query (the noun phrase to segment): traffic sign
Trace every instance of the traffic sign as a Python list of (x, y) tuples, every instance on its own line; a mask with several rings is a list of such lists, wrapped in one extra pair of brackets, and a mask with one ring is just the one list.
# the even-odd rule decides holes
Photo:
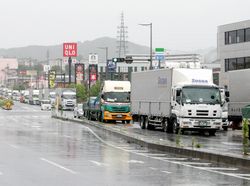
[(116, 63), (111, 60), (108, 60), (108, 71), (111, 72), (115, 72), (116, 70)]
[(98, 55), (96, 54), (89, 54), (89, 64), (98, 64)]
[(164, 61), (165, 59), (165, 49), (163, 48), (155, 48), (155, 59), (158, 61)]

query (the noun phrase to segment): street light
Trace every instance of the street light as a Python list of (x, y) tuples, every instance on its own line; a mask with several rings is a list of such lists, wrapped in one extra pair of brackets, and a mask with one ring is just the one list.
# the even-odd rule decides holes
[(138, 25), (145, 26), (150, 26), (150, 65), (149, 69), (152, 70), (152, 23), (146, 23), (144, 24), (140, 24)]
[(105, 73), (107, 74), (105, 74), (106, 78), (105, 78), (107, 81), (108, 77), (108, 47), (97, 47), (100, 49), (106, 50), (106, 69), (105, 67), (106, 71)]

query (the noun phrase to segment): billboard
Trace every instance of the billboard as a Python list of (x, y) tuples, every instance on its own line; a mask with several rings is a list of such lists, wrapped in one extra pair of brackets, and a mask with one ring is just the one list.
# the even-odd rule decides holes
[(78, 84), (82, 84), (84, 80), (84, 70), (85, 72), (84, 68), (84, 64), (75, 64), (75, 83)]
[(63, 57), (77, 57), (77, 43), (63, 43)]
[(92, 64), (90, 64), (89, 67), (89, 78), (90, 82), (96, 83), (95, 82), (97, 81), (98, 77), (98, 65)]
[(50, 70), (48, 76), (49, 89), (50, 88), (55, 88), (56, 73), (56, 71), (54, 70)]

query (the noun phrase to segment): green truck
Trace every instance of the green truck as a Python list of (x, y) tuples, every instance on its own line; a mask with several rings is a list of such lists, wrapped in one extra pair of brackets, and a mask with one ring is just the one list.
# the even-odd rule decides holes
[(124, 123), (129, 123), (132, 119), (132, 117), (130, 111), (130, 95), (131, 85), (129, 81), (112, 81), (108, 80), (110, 81), (104, 81), (104, 82), (102, 86), (100, 95), (93, 100), (88, 101), (85, 105), (83, 109), (86, 117), (90, 119), (98, 120), (102, 122), (112, 122), (121, 121)]

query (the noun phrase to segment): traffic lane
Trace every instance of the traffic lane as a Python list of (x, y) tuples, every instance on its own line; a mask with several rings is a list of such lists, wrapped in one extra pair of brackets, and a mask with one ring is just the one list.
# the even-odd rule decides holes
[[(233, 156), (242, 157), (242, 152), (243, 148), (242, 143), (242, 134), (241, 130), (230, 130), (226, 131), (222, 130), (218, 130), (215, 136), (210, 136), (205, 134), (201, 134), (197, 132), (185, 132), (185, 134), (180, 136), (180, 146), (191, 148), (195, 148), (193, 144), (198, 144), (202, 148), (196, 148), (196, 150), (214, 153), (223, 153), (224, 155), (228, 155)], [(175, 134), (166, 133), (162, 132), (160, 128), (154, 129), (156, 130), (151, 130), (141, 129), (138, 123), (134, 123), (130, 125), (124, 125), (119, 122), (115, 124), (109, 123), (104, 124), (105, 126), (114, 128), (114, 129), (126, 131), (129, 135), (129, 133), (137, 135), (146, 140), (154, 142), (163, 144), (176, 146), (176, 141), (177, 135)], [(73, 115), (71, 111), (67, 111), (62, 114), (63, 117), (67, 117), (73, 119)], [(250, 157), (243, 157), (246, 158), (250, 158)], [(102, 124), (104, 123), (96, 122)], [(249, 150), (250, 152), (250, 147)]]
[[(234, 179), (230, 177), (214, 174), (210, 175), (210, 172), (204, 171), (205, 179), (199, 179), (195, 182), (189, 178), (201, 172), (199, 169), (195, 170), (196, 174), (190, 174), (192, 167), (183, 166), (174, 162), (170, 162), (157, 159), (149, 153), (146, 156), (129, 150), (131, 148), (135, 148), (132, 144), (128, 144), (118, 138), (110, 136), (110, 134), (100, 131), (94, 132), (95, 128), (91, 129), (65, 121), (56, 120), (49, 118), (43, 119), (39, 126), (34, 118), (29, 122), (26, 120), (22, 121), (25, 117), (30, 118), (30, 115), (17, 118), (24, 124), (9, 122), (6, 127), (7, 131), (1, 130), (5, 135), (1, 135), (4, 139), (8, 139), (9, 144), (9, 148), (14, 148), (18, 157), (25, 157), (23, 161), (19, 160), (22, 164), (14, 163), (19, 167), (11, 176), (14, 178), (16, 174), (19, 181), (22, 183), (23, 178), (25, 185), (32, 185), (28, 180), (32, 180), (33, 186), (36, 182), (42, 185), (68, 185), (66, 180), (75, 185), (86, 183), (90, 183), (90, 185), (98, 185), (105, 183), (109, 185), (142, 185), (150, 185), (171, 183), (172, 185), (184, 183), (192, 184), (197, 182), (201, 184), (205, 181), (209, 183), (218, 177), (217, 181), (223, 183), (232, 183), (223, 179)], [(242, 183), (242, 179), (237, 179), (231, 182), (237, 185)], [(8, 173), (14, 171), (7, 168), (11, 167), (7, 164), (5, 168), (10, 171), (4, 171)], [(54, 179), (56, 176), (64, 177), (60, 180)], [(37, 169), (30, 175), (29, 171), (33, 169)], [(184, 180), (178, 180), (180, 175)], [(4, 119), (7, 121), (14, 116)], [(2, 158), (11, 157), (9, 154)], [(29, 162), (30, 166), (26, 165), (26, 162)], [(99, 180), (93, 179), (98, 176)], [(110, 142), (120, 142), (113, 144)], [(139, 150), (146, 150), (145, 149), (135, 149)]]
[[(87, 148), (82, 153), (83, 157), (76, 155), (79, 153), (75, 139), (69, 139), (73, 136), (66, 135), (64, 134), (65, 130), (60, 130), (59, 134), (52, 137), (52, 141), (56, 140), (59, 145), (49, 145), (46, 149), (50, 154), (44, 153), (44, 146), (40, 146), (37, 144), (44, 144), (40, 141), (34, 142), (27, 146), (25, 142), (18, 145), (20, 151), (23, 147), (27, 152), (21, 155), (28, 158), (24, 162), (29, 161), (34, 166), (27, 167), (26, 163), (20, 167), (24, 167), (29, 170), (34, 168), (39, 171), (32, 172), (32, 176), (43, 174), (42, 179), (47, 178), (47, 179), (57, 175), (66, 177), (65, 176), (66, 171), (69, 175), (77, 175), (84, 171), (84, 177), (80, 176), (86, 181), (85, 176), (86, 178), (99, 176), (100, 181), (96, 182), (95, 180), (89, 179), (91, 185), (98, 185), (101, 183), (106, 183), (110, 185), (116, 185), (121, 183), (125, 183), (131, 185), (135, 185), (139, 184), (150, 185), (169, 183), (175, 185), (184, 184), (200, 184), (206, 182), (209, 186), (215, 178), (219, 176), (211, 175), (208, 172), (200, 173), (200, 171), (195, 173), (190, 167), (185, 167), (173, 166), (172, 163), (164, 162), (165, 165), (158, 160), (136, 154), (130, 154), (132, 153), (122, 151), (113, 147), (100, 145), (99, 141), (94, 140), (95, 144), (91, 138), (91, 142), (90, 147), (84, 143), (83, 148)], [(62, 181), (50, 183), (42, 181), (39, 177), (32, 179), (35, 182), (39, 182), (39, 185), (46, 184), (62, 184)], [(48, 165), (48, 167), (36, 162), (32, 157), (38, 157), (37, 150), (40, 149), (39, 153), (41, 161)], [(68, 122), (63, 122), (68, 132), (69, 130), (68, 124), (73, 130), (80, 127)], [(198, 173), (203, 174), (205, 178), (194, 180), (190, 179), (190, 176), (194, 176)], [(25, 183), (30, 184), (29, 179), (30, 173), (20, 175), (21, 178), (28, 176)], [(227, 176), (222, 176), (221, 175), (217, 182), (227, 183), (231, 183), (223, 180)], [(242, 183), (240, 179), (232, 183), (238, 184)], [(47, 170), (54, 173), (51, 175), (46, 175)], [(74, 182), (69, 181), (75, 185), (78, 184), (74, 177)], [(82, 144), (82, 139), (80, 139), (79, 143)], [(24, 169), (19, 169), (23, 173)], [(71, 176), (66, 176), (69, 180)], [(180, 175), (183, 179), (179, 180)], [(74, 138), (77, 136), (74, 132)], [(26, 136), (23, 134), (22, 139)], [(72, 148), (72, 146), (76, 146), (76, 148)], [(12, 177), (17, 173), (13, 173)], [(85, 130), (80, 133), (85, 133)], [(24, 141), (20, 139), (17, 141)], [(81, 131), (78, 128), (77, 131)], [(61, 137), (57, 136), (61, 134)], [(84, 134), (85, 137), (88, 134)], [(171, 176), (165, 176), (171, 174)]]

